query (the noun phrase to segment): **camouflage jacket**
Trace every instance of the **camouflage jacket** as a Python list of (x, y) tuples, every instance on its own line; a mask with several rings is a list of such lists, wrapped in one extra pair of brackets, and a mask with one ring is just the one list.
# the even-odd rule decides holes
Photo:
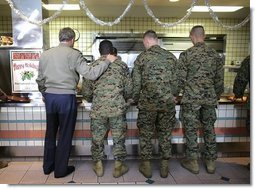
[(241, 65), (240, 69), (239, 69), (235, 78), (233, 89), (233, 91), (236, 97), (239, 98), (243, 97), (245, 89), (250, 80), (250, 56), (248, 56), (242, 61)]
[(178, 95), (177, 90), (177, 85), (176, 66), (177, 60), (173, 54), (163, 49), (160, 46), (156, 45), (143, 52), (139, 55), (134, 63), (134, 67), (132, 72), (133, 90), (133, 100), (138, 104), (138, 108), (150, 111), (174, 111), (175, 105), (173, 97)]
[(181, 103), (188, 103), (206, 105), (216, 105), (220, 97), (224, 90), (224, 70), (223, 66), (224, 64), (223, 60), (216, 51), (210, 48), (204, 43), (197, 43), (192, 47), (181, 53), (178, 62), (178, 70), (179, 92), (181, 89), (183, 94), (182, 98)]
[[(99, 116), (104, 117), (115, 117), (120, 115), (125, 114), (128, 106), (126, 100), (131, 97), (132, 91), (131, 80), (129, 72), (127, 65), (123, 62), (117, 59), (109, 65), (108, 69), (95, 81), (86, 80), (83, 78), (82, 88), (82, 92), (83, 96), (88, 102), (92, 102), (91, 118), (95, 118)], [(106, 58), (102, 56), (98, 60), (91, 64), (91, 66), (96, 66)]]

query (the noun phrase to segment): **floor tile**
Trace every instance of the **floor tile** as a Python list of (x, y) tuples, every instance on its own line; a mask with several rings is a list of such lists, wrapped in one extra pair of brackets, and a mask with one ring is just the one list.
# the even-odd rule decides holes
[(133, 185), (137, 183), (134, 182), (122, 182), (117, 184), (124, 185)]
[(135, 182), (136, 184), (141, 185), (147, 185), (149, 184), (145, 182), (141, 182), (137, 181), (139, 182)]
[(201, 184), (225, 184), (223, 185), (229, 184), (229, 181), (225, 181), (221, 179), (204, 179), (200, 181), (203, 183)]
[(228, 178), (247, 178), (248, 170), (246, 174), (242, 173), (244, 172), (239, 172), (239, 169), (237, 169), (233, 167), (229, 166), (231, 167), (219, 167), (216, 169), (216, 173), (217, 173), (222, 176)]
[(42, 171), (43, 173), (43, 162), (33, 162), (30, 167), (29, 170), (34, 171), (38, 170), (36, 171)]
[(151, 179), (149, 179), (154, 181), (153, 184), (176, 184), (175, 180), (174, 179), (170, 173), (169, 173), (167, 178), (163, 178), (160, 176), (160, 172), (158, 171), (153, 171), (153, 175)]
[(200, 179), (196, 176), (198, 175), (192, 173), (185, 169), (180, 165), (178, 169), (177, 166), (175, 170), (170, 170), (170, 173), (174, 179), (177, 184), (198, 184), (202, 183)]
[(8, 165), (8, 167), (6, 167), (6, 170), (27, 170), (31, 167), (32, 163), (33, 162), (10, 162)]
[(197, 176), (200, 180), (210, 180), (211, 179), (216, 180), (221, 178), (222, 176), (217, 172), (216, 172), (213, 174), (211, 174), (207, 173), (207, 171), (203, 169), (199, 171), (199, 175), (198, 173)]
[(246, 167), (248, 166), (242, 165), (236, 165), (232, 166), (238, 174), (238, 175), (242, 175), (238, 178), (250, 178), (251, 174), (248, 168)]
[(81, 161), (77, 161), (77, 163), (75, 165), (76, 170), (81, 171), (87, 170), (88, 171), (92, 170), (93, 165), (93, 161), (91, 160), (79, 160)]
[(129, 170), (124, 176), (123, 174), (124, 182), (145, 182), (146, 179), (147, 181), (147, 178), (146, 178), (141, 174), (137, 168), (129, 168)]
[(0, 170), (0, 174), (6, 170), (8, 168), (6, 167), (1, 169)]
[(249, 178), (246, 178), (242, 179), (230, 179), (229, 183), (234, 184), (249, 184), (250, 186), (251, 182), (250, 184), (250, 179)]
[(26, 172), (26, 173), (20, 182), (20, 184), (45, 184), (48, 177), (48, 175), (44, 175), (44, 174), (41, 170), (37, 171), (39, 170), (30, 170)]
[(77, 183), (77, 182), (84, 183), (96, 183), (98, 182), (98, 178), (93, 171), (82, 170), (78, 170), (74, 172), (74, 174), (73, 181)]
[(140, 160), (136, 159), (131, 159), (133, 160), (126, 160), (125, 163), (129, 168), (129, 169), (133, 170), (134, 169), (138, 169), (139, 168)]
[(159, 171), (159, 160), (152, 160), (152, 171), (153, 173), (152, 178), (148, 179), (143, 176), (138, 170), (140, 161), (139, 159), (127, 159), (125, 162), (129, 168), (128, 172), (119, 178), (114, 178), (112, 174), (114, 166), (114, 160), (104, 160), (103, 163), (105, 170), (104, 177), (97, 177), (92, 168), (93, 161), (89, 159), (79, 159), (70, 161), (69, 165), (74, 165), (76, 169), (75, 172), (63, 178), (54, 179), (54, 173), (47, 175), (43, 175), (42, 160), (38, 161), (34, 158), (35, 162), (21, 159), (20, 158), (10, 162), (8, 167), (0, 169), (0, 184), (19, 184), (23, 185), (36, 184), (50, 184), (57, 185), (61, 184), (70, 185), (95, 185), (93, 184), (108, 185), (118, 184), (125, 185), (132, 185), (136, 184), (143, 185), (166, 185), (207, 184), (234, 185), (238, 184), (250, 185), (251, 181), (251, 174), (246, 165), (250, 162), (250, 157), (241, 157), (231, 158), (225, 157), (227, 158), (218, 158), (216, 162), (216, 170), (215, 174), (207, 174), (203, 160), (199, 160), (200, 171), (199, 174), (193, 174), (191, 173), (180, 165), (181, 158), (171, 158), (169, 161), (169, 174), (167, 178), (161, 178)]
[(25, 175), (26, 171), (24, 170), (5, 170), (5, 171), (1, 173), (0, 178), (0, 184), (19, 184), (24, 175)]

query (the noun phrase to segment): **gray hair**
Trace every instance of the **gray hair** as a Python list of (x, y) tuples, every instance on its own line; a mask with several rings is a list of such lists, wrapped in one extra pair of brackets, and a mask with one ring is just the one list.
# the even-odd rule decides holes
[(65, 27), (67, 28), (62, 28), (59, 32), (59, 41), (61, 42), (65, 41), (69, 41), (73, 39), (75, 39), (75, 33), (73, 29), (69, 27)]

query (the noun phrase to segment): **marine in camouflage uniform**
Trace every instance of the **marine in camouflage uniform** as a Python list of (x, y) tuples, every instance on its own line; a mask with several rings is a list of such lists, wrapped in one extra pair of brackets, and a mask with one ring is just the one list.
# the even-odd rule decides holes
[[(248, 84), (250, 83), (250, 55), (249, 55), (242, 61), (241, 66), (238, 71), (236, 76), (235, 79), (233, 87), (233, 93), (235, 94), (235, 98), (241, 98), (244, 96), (244, 92), (247, 85)], [(250, 131), (250, 100), (248, 96), (246, 107), (248, 111), (247, 112), (247, 116), (246, 125), (248, 130)]]
[[(152, 156), (153, 147), (151, 141), (153, 137), (157, 136), (159, 143), (159, 151), (161, 160), (167, 160), (165, 162), (168, 172), (168, 161), (171, 155), (171, 133), (176, 123), (175, 112), (175, 97), (178, 95), (177, 90), (177, 84), (176, 67), (177, 60), (173, 54), (165, 50), (159, 46), (155, 31), (149, 30), (144, 34), (144, 45), (146, 50), (139, 55), (134, 63), (134, 67), (132, 72), (133, 90), (133, 101), (138, 104), (139, 114), (138, 112), (137, 126), (139, 130), (140, 157), (142, 161), (139, 169), (143, 174), (144, 176), (148, 178), (152, 176), (151, 172), (150, 161), (153, 157)], [(161, 176), (166, 178), (168, 173), (162, 173), (165, 171), (161, 171)], [(147, 45), (147, 40), (152, 41)]]
[[(92, 156), (93, 161), (101, 161), (104, 157), (104, 139), (109, 129), (111, 129), (113, 140), (113, 154), (115, 160), (123, 162), (127, 156), (125, 145), (125, 138), (127, 129), (126, 118), (125, 120), (126, 113), (128, 106), (126, 100), (131, 97), (132, 91), (131, 80), (128, 69), (127, 65), (116, 57), (116, 60), (112, 62), (108, 68), (105, 72), (99, 79), (94, 82), (86, 80), (84, 80), (82, 90), (83, 95), (86, 100), (90, 102), (92, 101), (92, 109), (90, 114), (91, 120), (92, 142), (91, 150)], [(94, 62), (91, 66), (96, 66), (100, 62), (106, 58), (103, 54), (98, 60)]]
[[(200, 171), (197, 163), (198, 155), (197, 130), (201, 123), (204, 133), (205, 148), (204, 155), (206, 162), (210, 161), (212, 166), (217, 157), (216, 139), (214, 124), (217, 118), (215, 109), (218, 101), (224, 89), (224, 75), (223, 60), (215, 50), (207, 46), (204, 42), (204, 28), (201, 26), (194, 26), (191, 31), (190, 36), (194, 46), (181, 53), (178, 62), (178, 71), (179, 89), (183, 91), (183, 94), (181, 102), (181, 120), (185, 129), (186, 145), (186, 159), (182, 163), (185, 167), (185, 163), (189, 162), (193, 162), (191, 167), (190, 171), (196, 174)], [(208, 165), (206, 170), (213, 174), (215, 170), (214, 166), (208, 171)]]

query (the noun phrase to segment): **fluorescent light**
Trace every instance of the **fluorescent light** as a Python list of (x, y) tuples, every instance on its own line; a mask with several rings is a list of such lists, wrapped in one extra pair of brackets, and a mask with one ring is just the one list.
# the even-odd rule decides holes
[(169, 2), (178, 2), (180, 0), (169, 0)]
[[(240, 6), (210, 6), (211, 9), (215, 12), (234, 12), (244, 7)], [(192, 10), (192, 12), (209, 12), (208, 7), (206, 6), (194, 6)], [(191, 9), (186, 10), (188, 11)]]
[[(62, 6), (62, 4), (43, 4), (42, 6), (47, 10), (59, 10)], [(80, 10), (80, 8), (79, 4), (65, 4), (63, 10)]]

